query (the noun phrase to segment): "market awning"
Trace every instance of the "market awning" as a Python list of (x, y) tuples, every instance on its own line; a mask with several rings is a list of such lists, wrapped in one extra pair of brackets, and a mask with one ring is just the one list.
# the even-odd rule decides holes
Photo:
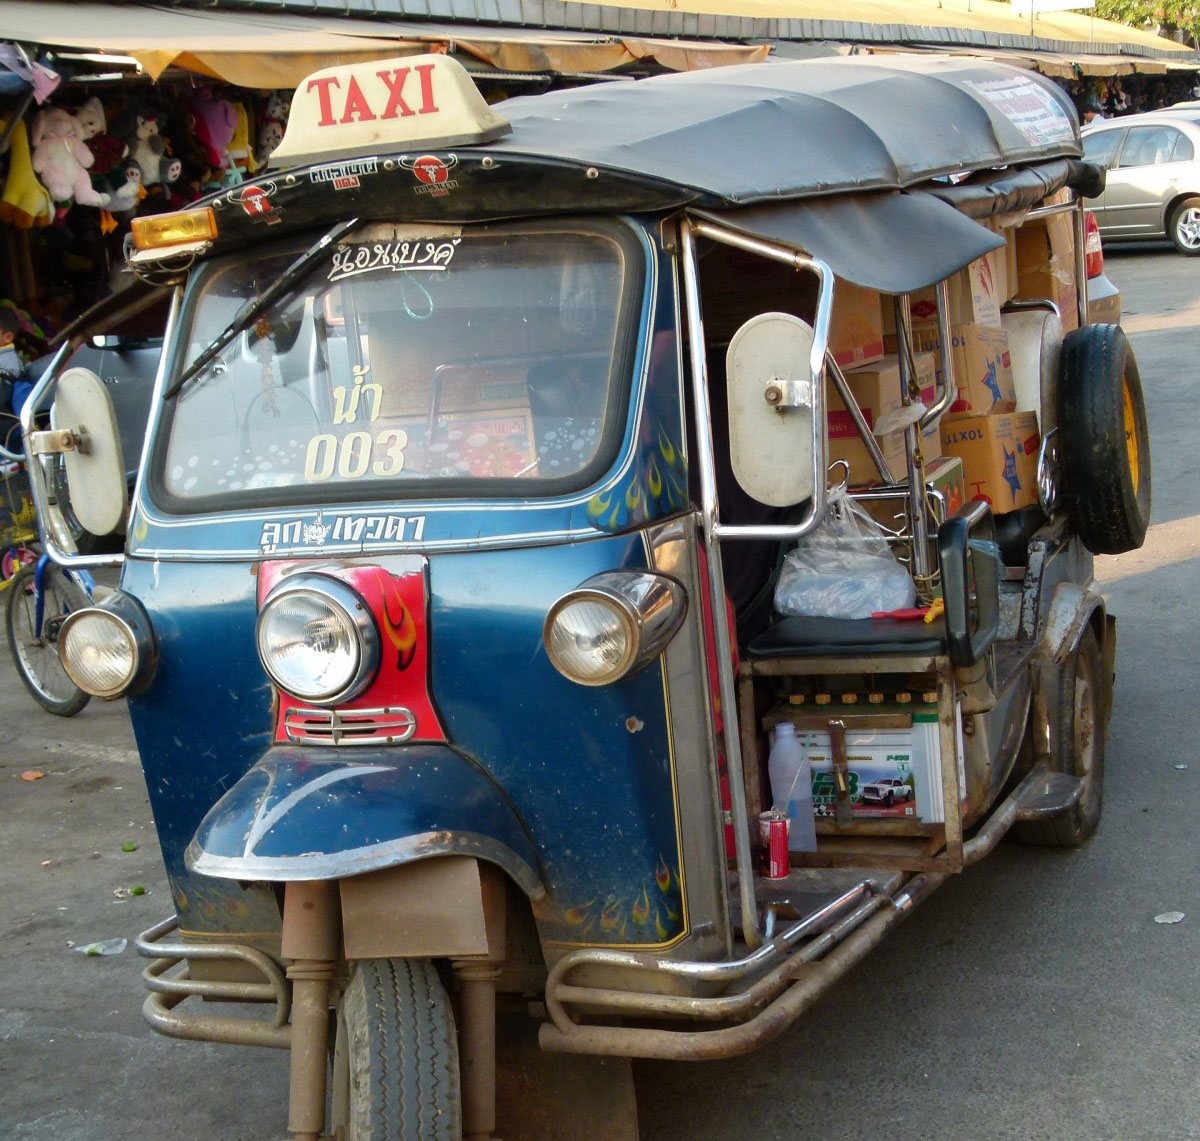
[(0, 40), (42, 44), (50, 48), (96, 51), (131, 57), (154, 79), (173, 66), (240, 86), (263, 88), (292, 88), (314, 71), (337, 65), (456, 48), (500, 71), (579, 74), (608, 72), (650, 58), (669, 70), (688, 70), (763, 60), (771, 50), (768, 44), (747, 45), (575, 32), (354, 19), (331, 16), (310, 17), (278, 12), (244, 12), (66, 0), (5, 0), (0, 7)]

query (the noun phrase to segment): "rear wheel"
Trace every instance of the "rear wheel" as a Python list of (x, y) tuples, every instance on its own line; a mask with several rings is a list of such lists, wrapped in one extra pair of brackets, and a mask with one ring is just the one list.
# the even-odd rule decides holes
[(1168, 233), (1177, 250), (1187, 256), (1194, 256), (1200, 254), (1200, 197), (1193, 197), (1185, 200), (1176, 207), (1170, 218)]
[(427, 960), (379, 959), (359, 962), (339, 1006), (334, 1053), (333, 1124), (338, 1141), (458, 1141), (462, 1134), (457, 1039), (451, 1005), (432, 962)]
[(1013, 836), (1025, 844), (1054, 847), (1079, 847), (1092, 835), (1099, 823), (1102, 807), (1108, 688), (1103, 673), (1101, 652), (1094, 632), (1089, 629), (1082, 639), (1071, 662), (1060, 674), (1057, 747), (1051, 763), (1054, 769), (1079, 778), (1084, 783), (1081, 797), (1074, 806), (1048, 819), (1016, 822), (1013, 826)]
[(1092, 553), (1118, 554), (1141, 547), (1149, 523), (1151, 506), (1151, 478), (1148, 428), (1137, 363), (1123, 331), (1117, 325), (1085, 325), (1065, 337), (1060, 362), (1058, 417), (1065, 499), (1071, 524)]
[(76, 686), (64, 669), (58, 653), (58, 632), (67, 615), (91, 604), (87, 594), (60, 566), (49, 562), (44, 568), (42, 580), (42, 623), (40, 632), (37, 627), (36, 565), (23, 566), (8, 587), (5, 613), (8, 645), (21, 680), (35, 700), (47, 711), (62, 717), (73, 716), (87, 705), (91, 697)]

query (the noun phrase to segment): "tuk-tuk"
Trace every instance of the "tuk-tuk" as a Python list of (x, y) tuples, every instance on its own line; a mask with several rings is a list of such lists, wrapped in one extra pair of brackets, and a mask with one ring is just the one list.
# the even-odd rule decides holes
[[(163, 1035), (289, 1049), (291, 1136), (310, 1140), (636, 1137), (630, 1058), (705, 1059), (743, 1053), (778, 1036), (943, 881), (986, 855), (1009, 830), (1040, 845), (1080, 845), (1098, 826), (1116, 630), (1092, 578), (1092, 553), (1137, 548), (1149, 523), (1150, 457), (1136, 361), (1117, 325), (1088, 325), (1082, 197), (1096, 195), (1104, 172), (1083, 162), (1073, 106), (1040, 75), (968, 59), (896, 56), (737, 66), (486, 104), (454, 58), (419, 56), (326, 69), (300, 83), (273, 170), (179, 212), (136, 220), (129, 308), (172, 297), (144, 456), (131, 501), (105, 386), (62, 351), (25, 412), (29, 456), (62, 453), (74, 511), (90, 532), (126, 531), (118, 590), (63, 624), (60, 652), (76, 683), (97, 697), (127, 697), (175, 910), (142, 938), (149, 1022)], [(878, 518), (917, 604), (862, 616), (778, 613), (772, 600), (786, 557), (853, 507)], [(1028, 495), (1012, 509), (940, 452), (965, 389), (962, 320), (991, 299), (1023, 406), (997, 405), (1027, 427), (1001, 440), (1001, 482)], [(813, 774), (815, 848), (780, 853), (766, 766), (773, 727), (791, 722)], [(886, 418), (855, 395), (854, 340), (863, 295), (893, 372)], [(46, 546), (66, 566), (104, 563), (48, 528)], [(1032, 268), (1019, 255), (1054, 226), (1069, 244)], [(54, 431), (34, 432), (31, 417), (56, 376)], [(52, 518), (45, 487), (35, 481), (39, 519)], [(244, 1004), (241, 1018), (192, 1000)]]

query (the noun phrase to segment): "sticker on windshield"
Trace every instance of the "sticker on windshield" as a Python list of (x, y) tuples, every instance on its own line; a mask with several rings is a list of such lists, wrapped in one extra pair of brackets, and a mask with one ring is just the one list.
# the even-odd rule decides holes
[(419, 184), (413, 188), (414, 193), (430, 195), (436, 197), (445, 196), (459, 185), (458, 181), (449, 177), (449, 173), (458, 163), (457, 155), (448, 155), (445, 159), (432, 155), (423, 155), (415, 158), (404, 156), (399, 160), (402, 168), (409, 170), (416, 176)]
[(309, 181), (316, 184), (329, 183), (335, 191), (359, 188), (361, 184), (361, 178), (376, 173), (378, 169), (379, 159), (372, 157), (313, 167), (309, 172)]
[(1075, 136), (1074, 122), (1054, 95), (1031, 78), (1018, 77), (984, 81), (965, 81), (965, 85), (974, 89), (1003, 115), (1034, 145), (1073, 141)]
[(417, 240), (391, 241), (344, 245), (335, 250), (328, 276), (329, 283), (338, 282), (360, 274), (381, 270), (403, 271), (408, 270), (443, 271), (449, 268), (461, 239), (454, 238), (446, 240)]

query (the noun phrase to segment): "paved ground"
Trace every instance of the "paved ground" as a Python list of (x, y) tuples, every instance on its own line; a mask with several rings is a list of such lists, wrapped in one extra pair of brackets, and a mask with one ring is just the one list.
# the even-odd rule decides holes
[[(1200, 300), (1195, 264), (1162, 249), (1109, 257), (1109, 273), (1125, 291), (1127, 320), (1145, 378), (1155, 450), (1155, 523), (1143, 552), (1101, 561), (1097, 573), (1121, 622), (1117, 701), (1111, 733), (1105, 818), (1096, 840), (1077, 854), (1036, 852), (1009, 845), (943, 889), (788, 1036), (764, 1053), (725, 1063), (638, 1066), (644, 1141), (761, 1141), (765, 1138), (1051, 1138), (1055, 1141), (1200, 1137), (1200, 1035), (1195, 998), (1200, 975), (1200, 847), (1195, 843), (1200, 767), (1194, 661), (1200, 623), (1194, 601), (1200, 547), (1196, 369)], [(286, 1057), (279, 1053), (171, 1042), (151, 1035), (138, 1014), (143, 995), (132, 939), (170, 910), (148, 807), (123, 707), (95, 702), (71, 722), (38, 712), (6, 667), (0, 670), (0, 1130), (13, 1141), (111, 1141), (168, 1136), (174, 1141), (276, 1141), (285, 1133)], [(125, 937), (131, 946), (117, 958), (85, 958), (69, 945)], [(1156, 926), (1153, 916), (1172, 909), (1186, 914), (1177, 926)], [(149, 894), (121, 899), (114, 892), (141, 884)], [(18, 779), (30, 767), (48, 774), (34, 783)]]

